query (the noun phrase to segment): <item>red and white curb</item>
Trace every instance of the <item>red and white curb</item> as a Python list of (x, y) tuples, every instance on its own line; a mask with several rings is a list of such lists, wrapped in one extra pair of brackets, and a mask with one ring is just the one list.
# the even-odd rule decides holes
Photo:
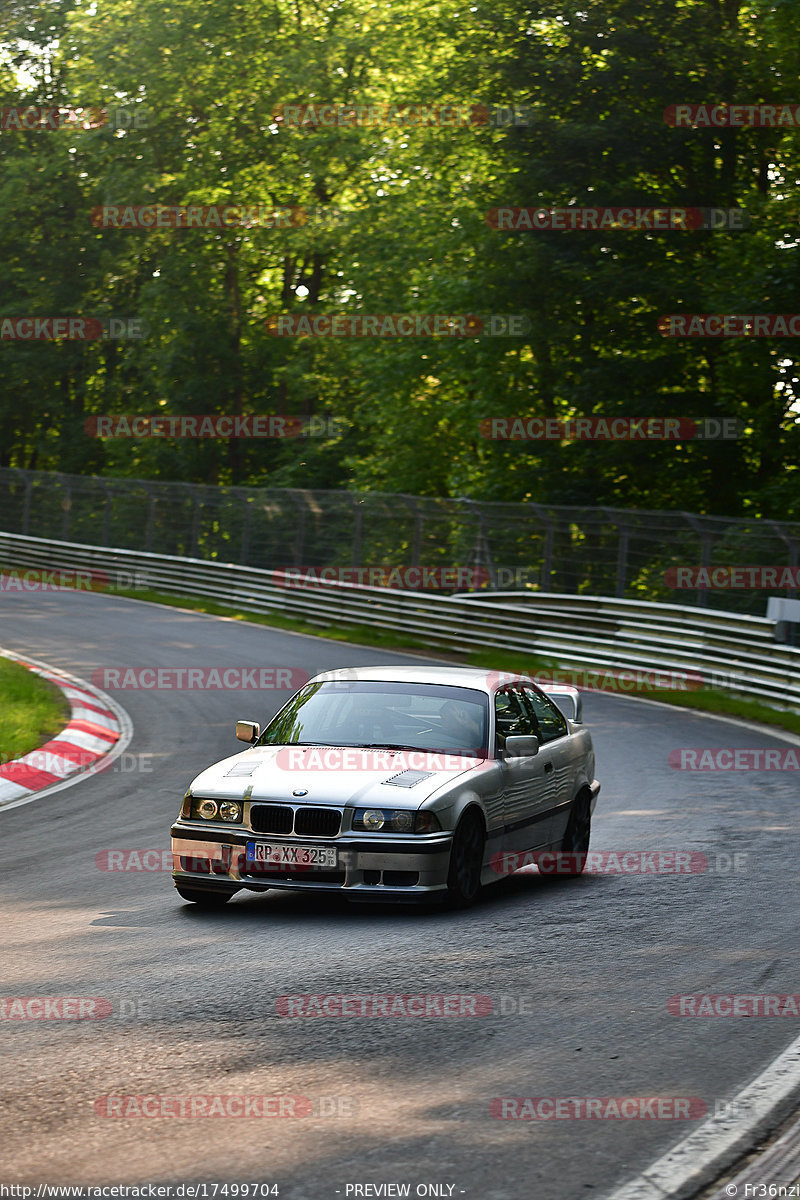
[(66, 787), (108, 768), (113, 760), (122, 754), (132, 738), (133, 725), (126, 711), (107, 694), (80, 678), (1, 648), (0, 655), (16, 662), (57, 686), (68, 699), (71, 709), (70, 721), (54, 738), (18, 759), (0, 765), (0, 809), (17, 807)]

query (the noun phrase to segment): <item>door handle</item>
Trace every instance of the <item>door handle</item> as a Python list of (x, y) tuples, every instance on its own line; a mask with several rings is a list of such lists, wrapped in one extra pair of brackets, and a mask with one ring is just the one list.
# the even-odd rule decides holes
[(549, 773), (553, 771), (553, 762), (547, 762), (544, 767), (544, 772)]

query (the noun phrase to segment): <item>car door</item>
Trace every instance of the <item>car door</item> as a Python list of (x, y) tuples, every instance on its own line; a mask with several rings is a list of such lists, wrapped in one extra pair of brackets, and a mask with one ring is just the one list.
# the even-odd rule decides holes
[(563, 714), (551, 699), (537, 689), (529, 685), (522, 685), (521, 689), (527, 706), (532, 715), (540, 745), (539, 755), (548, 765), (549, 790), (547, 795), (552, 810), (548, 826), (550, 842), (560, 842), (563, 837), (569, 815), (570, 804), (575, 792), (577, 762), (567, 722)]
[(496, 751), (502, 762), (504, 833), (504, 849), (512, 851), (532, 849), (549, 843), (555, 792), (554, 787), (555, 772), (553, 760), (553, 748), (541, 747), (537, 755), (529, 757), (504, 758), (505, 741), (508, 736), (537, 734), (535, 718), (518, 687), (510, 685), (499, 690), (495, 696), (495, 729)]

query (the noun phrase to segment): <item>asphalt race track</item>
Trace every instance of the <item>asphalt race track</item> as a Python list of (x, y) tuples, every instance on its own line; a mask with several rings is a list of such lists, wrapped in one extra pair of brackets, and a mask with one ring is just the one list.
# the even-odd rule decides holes
[[(677, 993), (798, 993), (800, 797), (797, 772), (674, 771), (666, 760), (677, 746), (779, 746), (787, 743), (725, 722), (597, 693), (584, 698), (602, 789), (594, 824), (593, 849), (706, 852), (712, 869), (693, 874), (594, 874), (575, 880), (521, 874), (495, 885), (467, 914), (356, 906), (337, 898), (241, 892), (225, 910), (207, 913), (181, 902), (166, 871), (102, 871), (95, 859), (104, 850), (166, 848), (185, 786), (203, 766), (243, 748), (232, 735), (236, 717), (266, 720), (287, 692), (112, 691), (135, 723), (126, 765), (24, 806), (0, 812), (2, 859), (2, 997), (105, 997), (112, 1011), (104, 1020), (4, 1020), (0, 1182), (37, 1184), (272, 1183), (284, 1200), (320, 1200), (382, 1194), (366, 1184), (408, 1184), (411, 1193), (493, 1200), (546, 1200), (603, 1195), (639, 1172), (699, 1123), (695, 1120), (500, 1120), (489, 1113), (496, 1097), (693, 1097), (710, 1110), (730, 1099), (797, 1036), (799, 1018), (695, 1018), (670, 1015), (667, 1000)], [(64, 593), (3, 595), (0, 645), (89, 679), (97, 667), (150, 666), (323, 668), (404, 661), (408, 658), (100, 595)], [(480, 994), (492, 997), (492, 1013), (479, 1017), (282, 1017), (275, 1004), (282, 994)], [(303, 1096), (311, 1100), (310, 1116), (193, 1118), (102, 1116), (95, 1102), (105, 1096)]]

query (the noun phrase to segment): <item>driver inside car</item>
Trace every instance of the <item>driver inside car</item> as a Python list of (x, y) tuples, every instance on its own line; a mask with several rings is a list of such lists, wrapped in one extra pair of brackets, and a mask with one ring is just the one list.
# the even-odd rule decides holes
[(481, 747), (481, 721), (474, 706), (457, 700), (447, 701), (441, 711), (441, 731), (445, 737), (451, 740), (459, 750), (474, 755)]

